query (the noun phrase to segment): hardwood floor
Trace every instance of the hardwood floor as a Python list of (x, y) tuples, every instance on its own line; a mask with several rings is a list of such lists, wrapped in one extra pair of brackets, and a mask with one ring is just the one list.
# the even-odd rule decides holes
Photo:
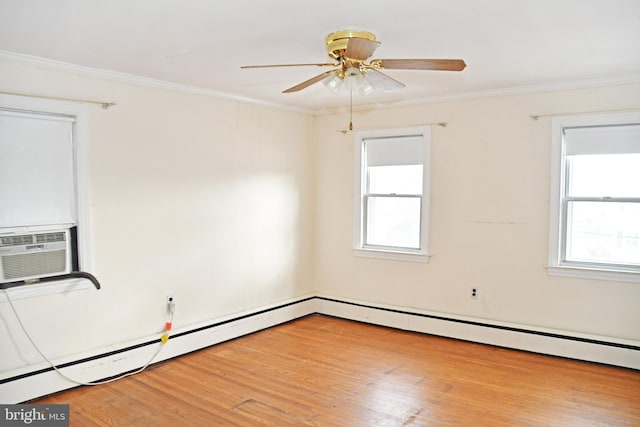
[(210, 426), (214, 425), (351, 426), (640, 426), (640, 371), (612, 367), (533, 354), (385, 328), (318, 315), (314, 315), (152, 366), (143, 373), (101, 386), (79, 388), (50, 396), (31, 403), (70, 403), (71, 426)]

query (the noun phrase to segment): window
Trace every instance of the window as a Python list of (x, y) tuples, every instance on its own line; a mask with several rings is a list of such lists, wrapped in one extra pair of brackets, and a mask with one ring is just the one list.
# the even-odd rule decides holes
[[(0, 273), (2, 281), (18, 280), (22, 277), (37, 277), (59, 274), (70, 269), (91, 271), (90, 252), (88, 147), (86, 135), (86, 108), (73, 103), (0, 95), (0, 207), (0, 232), (4, 248)], [(70, 289), (69, 284), (75, 289), (92, 287), (87, 281), (70, 279), (62, 282), (52, 282), (16, 288), (11, 292), (18, 298), (60, 292)], [(60, 253), (64, 254), (60, 264)], [(29, 246), (32, 239), (34, 244)]]
[(550, 254), (549, 265), (551, 274), (565, 275), (612, 280), (640, 281), (640, 113), (556, 118), (553, 122), (553, 162)]
[(357, 153), (355, 240), (356, 255), (384, 257), (400, 259), (426, 261), (428, 252), (429, 173), (430, 143), (429, 127), (412, 128), (378, 131), (360, 132), (356, 135)]

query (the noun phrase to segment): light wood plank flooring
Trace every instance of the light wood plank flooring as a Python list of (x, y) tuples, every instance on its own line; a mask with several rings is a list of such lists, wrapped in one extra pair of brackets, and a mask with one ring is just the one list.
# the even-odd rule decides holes
[(533, 354), (380, 327), (318, 315), (314, 315), (152, 366), (143, 373), (101, 386), (77, 388), (38, 400), (31, 403), (70, 403), (71, 426), (250, 426), (255, 425), (306, 426), (640, 426), (640, 371), (612, 367)]

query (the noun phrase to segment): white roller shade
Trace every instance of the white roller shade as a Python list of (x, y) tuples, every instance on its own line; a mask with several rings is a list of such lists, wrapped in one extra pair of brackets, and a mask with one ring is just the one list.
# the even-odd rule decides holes
[(566, 155), (605, 154), (617, 154), (640, 153), (640, 124), (632, 125), (608, 126), (565, 128), (564, 135), (565, 151)]
[(76, 223), (74, 180), (73, 121), (72, 117), (19, 112), (0, 110), (0, 227), (30, 226), (35, 225)]
[(390, 138), (373, 138), (364, 140), (367, 166), (411, 165), (423, 164), (424, 158), (424, 147), (422, 134), (417, 136), (406, 136)]

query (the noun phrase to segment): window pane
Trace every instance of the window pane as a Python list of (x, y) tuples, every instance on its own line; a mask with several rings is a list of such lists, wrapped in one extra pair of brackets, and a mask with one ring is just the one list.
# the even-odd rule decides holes
[(418, 135), (413, 136), (405, 136), (377, 139), (367, 139), (364, 141), (366, 164), (370, 166), (401, 165), (405, 165), (422, 164), (424, 157), (424, 150), (423, 137)]
[(409, 248), (420, 249), (420, 223), (421, 199), (417, 197), (367, 197), (366, 234), (365, 245)]
[(588, 202), (570, 202), (568, 207), (567, 248), (567, 260), (592, 262), (613, 264), (640, 265), (640, 203)]
[(368, 193), (377, 194), (412, 194), (414, 195), (422, 193), (422, 185), (423, 179), (422, 175), (423, 165), (397, 165), (395, 166), (376, 166), (367, 168), (368, 177)]
[(42, 225), (72, 223), (76, 221), (75, 207), (73, 149), (73, 120), (40, 114), (23, 114), (0, 111), (0, 227), (8, 227)]
[(640, 197), (640, 154), (634, 154), (577, 155), (569, 157), (569, 196), (574, 197)]

